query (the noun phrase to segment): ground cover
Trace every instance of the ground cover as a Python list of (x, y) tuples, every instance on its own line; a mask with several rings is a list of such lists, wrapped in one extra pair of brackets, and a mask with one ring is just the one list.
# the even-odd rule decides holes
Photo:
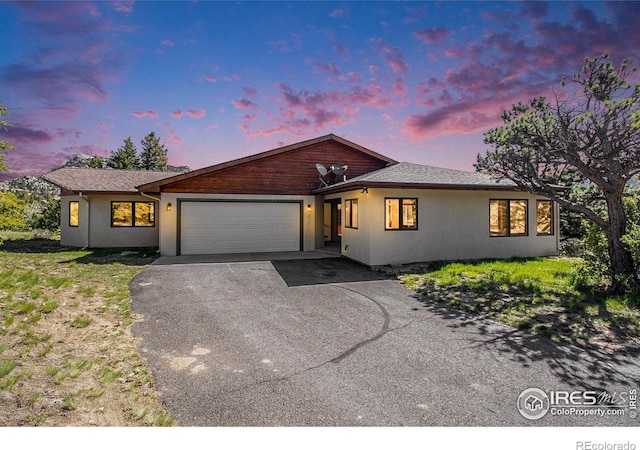
[(155, 249), (116, 250), (79, 250), (60, 247), (59, 241), (31, 239), (25, 234), (3, 232), (4, 243), (0, 247), (0, 426), (127, 426), (172, 425), (175, 421), (164, 408), (155, 388), (151, 374), (135, 343), (130, 326), (136, 318), (131, 314), (128, 284), (133, 277), (156, 257)]
[(640, 356), (640, 299), (630, 296), (611, 296), (595, 290), (580, 290), (576, 281), (582, 261), (576, 258), (536, 258), (511, 260), (464, 262), (456, 262), (406, 267), (398, 277), (407, 287), (420, 293), (423, 301), (446, 303), (459, 310), (499, 321), (525, 331), (545, 336), (557, 342), (595, 349), (612, 354)]

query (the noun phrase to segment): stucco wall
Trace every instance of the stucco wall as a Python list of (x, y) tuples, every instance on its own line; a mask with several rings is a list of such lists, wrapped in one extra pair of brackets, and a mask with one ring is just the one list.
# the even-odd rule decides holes
[[(101, 248), (106, 247), (157, 247), (159, 238), (158, 215), (158, 204), (156, 201), (156, 225), (152, 227), (111, 227), (111, 201), (135, 201), (148, 202), (153, 200), (140, 195), (90, 195), (88, 196), (66, 196), (61, 198), (61, 245), (79, 247)], [(79, 201), (79, 222), (78, 227), (69, 227), (69, 201)]]
[[(370, 189), (368, 195), (362, 195), (359, 190), (340, 194), (342, 199), (359, 198), (359, 226), (357, 230), (345, 228), (342, 241), (342, 251), (344, 255), (369, 265), (401, 264), (424, 261), (545, 256), (558, 255), (558, 228), (557, 207), (554, 225), (554, 236), (536, 236), (536, 199), (543, 198), (524, 193), (516, 192), (441, 190)], [(489, 237), (489, 203), (490, 199), (528, 199), (528, 236)], [(384, 200), (389, 197), (418, 198), (418, 230), (384, 230)]]
[[(199, 199), (204, 201), (219, 200), (231, 201), (236, 200), (279, 201), (302, 201), (302, 235), (303, 251), (311, 251), (316, 249), (316, 242), (317, 210), (315, 196), (275, 195), (243, 195), (221, 194), (197, 194), (175, 193), (163, 193), (159, 207), (160, 229), (160, 235), (159, 239), (160, 251), (163, 256), (175, 256), (177, 252), (179, 201), (183, 199)], [(172, 206), (171, 211), (167, 211), (167, 206), (170, 202)], [(311, 205), (311, 211), (307, 211), (307, 205)]]
[[(89, 246), (89, 222), (88, 218), (89, 210), (89, 202), (84, 198), (76, 195), (74, 196), (61, 196), (61, 221), (60, 225), (61, 231), (61, 245), (65, 246), (82, 248)], [(69, 218), (70, 202), (78, 201), (78, 208), (79, 218), (77, 227), (73, 227), (69, 226)]]

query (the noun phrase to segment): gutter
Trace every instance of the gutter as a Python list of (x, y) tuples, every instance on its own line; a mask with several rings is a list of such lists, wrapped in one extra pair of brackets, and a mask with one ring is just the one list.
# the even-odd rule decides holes
[(447, 184), (425, 183), (399, 182), (387, 182), (359, 180), (354, 182), (341, 183), (313, 190), (312, 193), (318, 195), (328, 194), (360, 189), (366, 187), (373, 188), (425, 189), (436, 190), (470, 190), (493, 191), (522, 191), (522, 189), (515, 185), (501, 185), (497, 184), (493, 185), (471, 184)]
[(156, 197), (149, 194), (147, 194), (139, 190), (138, 189), (138, 193), (143, 196), (156, 201), (160, 202), (161, 198), (162, 197)]

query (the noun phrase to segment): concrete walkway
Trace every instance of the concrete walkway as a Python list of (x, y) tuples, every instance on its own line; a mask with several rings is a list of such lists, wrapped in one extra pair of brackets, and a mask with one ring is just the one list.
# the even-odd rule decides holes
[(302, 260), (332, 258), (340, 258), (339, 249), (330, 248), (304, 252), (300, 251), (294, 252), (274, 252), (254, 253), (232, 254), (204, 255), (163, 256), (154, 261), (151, 265), (199, 264), (206, 263), (223, 263), (240, 262), (263, 261), (290, 260)]

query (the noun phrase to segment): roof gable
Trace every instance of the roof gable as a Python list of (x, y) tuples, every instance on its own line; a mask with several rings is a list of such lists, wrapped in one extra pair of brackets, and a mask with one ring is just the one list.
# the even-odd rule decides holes
[(137, 186), (173, 176), (171, 172), (142, 171), (136, 170), (99, 169), (83, 168), (62, 168), (49, 172), (42, 177), (64, 190), (76, 193), (83, 192), (108, 193), (138, 193)]
[(348, 165), (347, 176), (358, 176), (397, 162), (392, 159), (332, 134), (320, 137), (215, 165), (140, 186), (139, 191), (152, 193), (165, 192), (187, 192), (265, 194), (309, 194), (319, 184), (316, 163), (327, 165), (335, 164)]

